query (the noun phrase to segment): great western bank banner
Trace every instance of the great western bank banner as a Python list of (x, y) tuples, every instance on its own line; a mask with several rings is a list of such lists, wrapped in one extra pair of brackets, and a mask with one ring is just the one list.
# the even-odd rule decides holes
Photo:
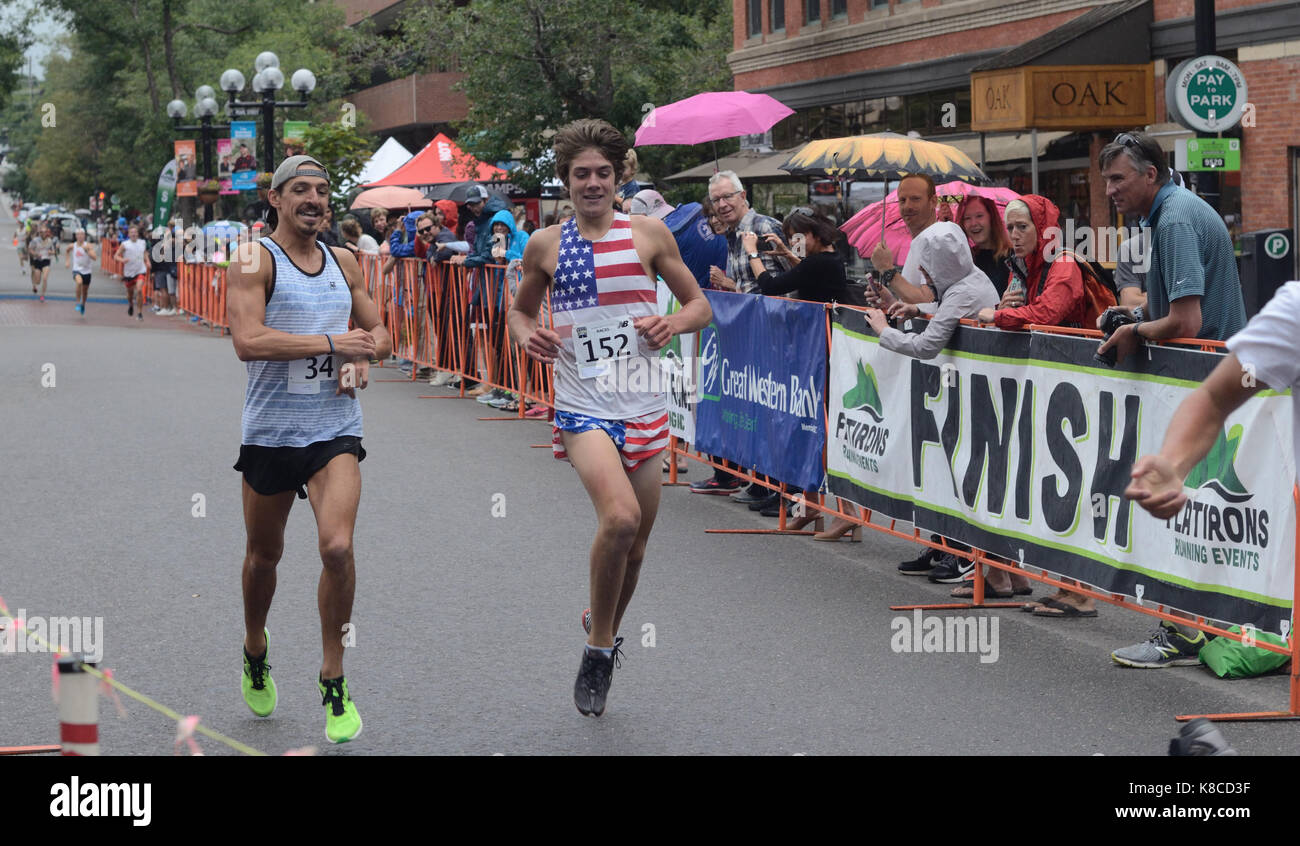
[(1264, 390), (1229, 418), (1206, 459), (1191, 471), (1185, 484), (1195, 492), (1182, 514), (1160, 521), (1122, 496), (1136, 458), (1157, 452), (1177, 408), (1222, 358), (1221, 354), (1157, 347), (1144, 348), (1113, 371), (1093, 360), (1098, 341), (1047, 333), (1007, 332), (962, 326), (939, 357), (924, 362), (885, 350), (860, 313), (842, 308), (832, 321), (827, 458), (830, 491), (872, 509), (1023, 564), (1081, 580), (1100, 589), (1222, 620), (1284, 634), (1290, 623), (1295, 565), (1294, 463), (1290, 395)]
[(817, 490), (823, 481), (822, 449), (825, 443), (824, 392), (826, 369), (825, 307), (817, 304), (725, 292), (705, 291), (713, 310), (713, 320), (699, 335), (700, 400), (696, 409), (696, 447), (787, 483)]

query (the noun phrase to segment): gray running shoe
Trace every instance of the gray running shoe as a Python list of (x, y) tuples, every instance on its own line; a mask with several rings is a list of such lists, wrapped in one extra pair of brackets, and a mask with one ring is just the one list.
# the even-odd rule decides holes
[(1157, 629), (1148, 640), (1135, 645), (1115, 650), (1110, 657), (1120, 665), (1137, 668), (1160, 668), (1174, 666), (1187, 666), (1199, 664), (1199, 650), (1209, 641), (1203, 632), (1197, 632), (1196, 639), (1190, 639), (1166, 621), (1162, 621)]

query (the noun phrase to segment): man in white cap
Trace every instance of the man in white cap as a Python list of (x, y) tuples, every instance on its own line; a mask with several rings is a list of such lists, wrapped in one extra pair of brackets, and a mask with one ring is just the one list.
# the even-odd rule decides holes
[[(295, 496), (309, 500), (315, 514), (323, 569), (318, 591), (323, 657), (318, 684), (326, 714), (326, 735), (337, 744), (358, 737), (362, 724), (342, 670), (344, 626), (351, 618), (355, 581), (353, 538), (361, 487), (362, 414), (354, 389), (367, 387), (369, 360), (386, 358), (392, 343), (369, 296), (356, 259), (348, 250), (322, 245), (315, 240), (329, 201), (330, 179), (323, 165), (309, 156), (288, 157), (274, 173), (267, 199), (278, 215), (274, 231), (258, 241), (239, 245), (228, 271), (228, 306), (235, 352), (247, 364), (248, 382), (242, 419), (242, 444), (236, 469), (243, 474), (243, 506), (247, 538), (242, 580), (245, 618), (243, 697), (256, 716), (270, 716), (277, 704), (276, 688), (268, 670), (269, 636), (265, 626), (276, 584), (276, 566), (282, 554), (285, 526)], [(349, 319), (358, 327), (348, 332)]]

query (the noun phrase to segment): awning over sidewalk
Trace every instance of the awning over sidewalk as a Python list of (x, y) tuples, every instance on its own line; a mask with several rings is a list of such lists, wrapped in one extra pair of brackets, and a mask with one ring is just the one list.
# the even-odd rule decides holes
[[(1035, 154), (1040, 157), (1044, 155), (1050, 144), (1071, 134), (1063, 131), (1046, 131), (1037, 133), (1037, 151), (1033, 150), (1031, 139), (1033, 134), (1027, 131), (1011, 133), (988, 133), (985, 139), (985, 164), (1033, 158)], [(937, 136), (926, 139), (950, 145), (964, 153), (976, 163), (980, 162), (980, 138), (976, 135), (957, 138)]]
[(706, 181), (717, 171), (733, 170), (743, 181), (754, 182), (796, 182), (803, 181), (778, 168), (794, 153), (801, 149), (805, 145), (801, 145), (785, 150), (768, 153), (753, 151), (743, 151), (718, 159), (716, 165), (711, 161), (666, 177), (668, 182)]

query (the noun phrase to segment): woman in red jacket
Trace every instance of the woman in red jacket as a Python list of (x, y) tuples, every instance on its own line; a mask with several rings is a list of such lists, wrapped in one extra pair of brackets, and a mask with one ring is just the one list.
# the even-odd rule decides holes
[[(982, 309), (977, 319), (1004, 329), (1017, 329), (1029, 324), (1071, 327), (1083, 326), (1087, 310), (1082, 272), (1072, 256), (1061, 252), (1059, 210), (1049, 199), (1035, 195), (1027, 195), (1008, 204), (1005, 211), (1005, 220), (1013, 251), (1011, 262), (1011, 279), (998, 309)], [(1038, 616), (1063, 617), (1096, 617), (1097, 612), (1092, 598), (1065, 589), (1039, 602), (1028, 603), (1024, 608)], [(990, 567), (990, 584), (995, 594), (1000, 593), (1007, 577)], [(1016, 588), (1023, 577), (1011, 576), (1012, 585)], [(1046, 258), (1049, 254), (1056, 257), (1049, 264)], [(1023, 292), (1017, 289), (1016, 280), (1022, 284)]]
[[(1069, 254), (1060, 254), (1060, 216), (1058, 208), (1048, 199), (1034, 194), (1009, 202), (1005, 211), (1005, 220), (1013, 251), (1010, 281), (998, 309), (983, 309), (978, 316), (979, 321), (993, 323), (1001, 329), (1017, 329), (1029, 324), (1071, 327), (1083, 327), (1086, 314), (1083, 277), (1079, 267)], [(1056, 257), (1048, 267), (1049, 248)], [(1016, 280), (1022, 284), (1023, 290), (1017, 291)]]

